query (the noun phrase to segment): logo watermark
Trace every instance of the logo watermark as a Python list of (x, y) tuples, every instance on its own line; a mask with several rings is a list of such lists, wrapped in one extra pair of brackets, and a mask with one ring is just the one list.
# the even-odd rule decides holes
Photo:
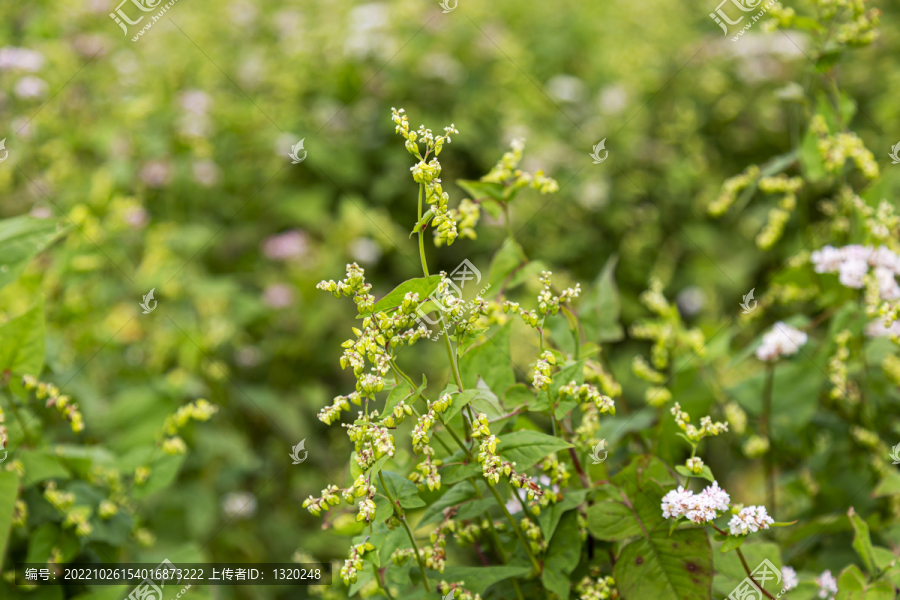
[[(289, 456), (295, 461), (291, 464), (299, 464), (306, 460), (308, 453), (305, 449), (305, 438), (296, 445), (292, 447), (292, 452)], [(301, 459), (298, 452), (303, 451), (303, 456)]]
[[(162, 600), (163, 597), (162, 588), (164, 588), (167, 581), (174, 582), (178, 574), (177, 581), (179, 584), (182, 578), (181, 571), (172, 563), (168, 559), (164, 559), (155, 569), (151, 569), (148, 576), (132, 590), (125, 600)], [(183, 593), (192, 586), (189, 584), (179, 592), (176, 598), (180, 598)], [(159, 581), (161, 585), (156, 585), (155, 581)]]
[[(744, 578), (732, 592), (728, 595), (728, 600), (762, 600), (766, 596), (760, 588), (765, 586), (765, 583), (770, 580), (774, 580), (776, 584), (781, 584), (782, 580), (782, 575), (781, 570), (777, 568), (768, 559), (764, 559), (748, 577)], [(779, 598), (788, 591), (789, 587), (784, 587), (775, 598)]]
[[(891, 151), (889, 155), (892, 160), (892, 164), (900, 164), (900, 142), (893, 146)], [(2, 149), (2, 142), (0, 142), (0, 149)]]
[[(430, 339), (435, 342), (455, 321), (448, 316), (454, 306), (459, 302), (450, 300), (451, 295), (461, 302), (462, 298), (462, 291), (468, 281), (474, 281), (474, 285), (479, 285), (482, 278), (481, 272), (466, 258), (446, 279), (447, 286), (445, 290), (437, 292), (427, 299), (436, 305), (438, 311), (443, 314), (433, 321), (420, 306), (416, 312), (418, 318), (415, 322), (420, 325), (424, 322), (431, 325), (436, 325), (441, 323), (443, 315), (447, 315), (447, 321), (442, 329)], [(468, 313), (474, 308), (475, 300), (464, 303), (463, 312)], [(491, 283), (478, 292), (476, 300), (484, 295), (490, 289)]]
[[(443, 9), (442, 13), (447, 13), (451, 12), (456, 8), (458, 4), (458, 0), (454, 0), (451, 7), (449, 0), (442, 0), (439, 4)], [(452, 600), (452, 591), (450, 597)]]
[(722, 6), (730, 1), (741, 11), (745, 13), (755, 12), (763, 0), (723, 0), (716, 8), (714, 13), (710, 13), (710, 17), (722, 28), (724, 35), (728, 36), (728, 25), (737, 25), (742, 22), (745, 16), (750, 16), (750, 21), (742, 27), (732, 39), (733, 42), (738, 40), (743, 33), (751, 28), (777, 0), (770, 0), (753, 15), (741, 15), (737, 20), (731, 20), (727, 14), (723, 11)]
[[(177, 0), (172, 0), (160, 6), (162, 0), (123, 0), (116, 8), (114, 13), (108, 14), (122, 29), (125, 36), (129, 34), (127, 25), (138, 25), (147, 16), (151, 19), (144, 26), (131, 40), (135, 42), (154, 24), (161, 19), (163, 15)], [(141, 11), (144, 12), (150, 12), (159, 8), (161, 9), (155, 16), (143, 15), (135, 20), (131, 20), (120, 7), (130, 1)]]
[[(592, 464), (599, 464), (605, 461), (608, 455), (606, 448), (606, 440), (604, 439), (598, 442), (593, 448), (590, 457), (592, 460)], [(599, 456), (602, 451), (602, 457)]]
[(891, 454), (890, 452), (890, 457), (893, 461), (894, 465), (900, 464), (900, 444), (893, 446)]
[[(606, 137), (597, 144), (593, 146), (593, 150), (590, 154), (593, 160), (593, 164), (599, 164), (605, 161), (608, 157), (608, 150), (605, 149), (605, 145)], [(605, 154), (601, 159), (599, 156), (599, 152), (604, 150)]]
[[(302, 138), (298, 143), (293, 146), (289, 156), (292, 160), (292, 164), (298, 164), (306, 159), (307, 153), (304, 149), (303, 145), (306, 138)], [(303, 157), (298, 157), (299, 151), (303, 151)]]
[[(8, 152), (5, 148), (5, 144), (6, 138), (2, 139), (4, 140), (0, 140), (0, 150), (4, 150), (4, 154), (2, 158), (0, 158), (0, 163), (4, 162), (7, 158), (9, 153)], [(900, 147), (900, 144), (898, 144), (898, 147)]]
[[(143, 314), (148, 314), (156, 309), (157, 303), (154, 299), (153, 293), (156, 288), (152, 288), (148, 294), (143, 296), (143, 300), (140, 306), (144, 309)], [(149, 305), (150, 301), (153, 302), (152, 306)]]
[[(743, 300), (740, 304), (743, 310), (742, 313), (747, 314), (751, 313), (757, 306), (757, 302), (754, 298), (754, 292), (755, 288), (752, 288), (748, 294), (743, 296)], [(752, 304), (749, 303), (752, 301)]]

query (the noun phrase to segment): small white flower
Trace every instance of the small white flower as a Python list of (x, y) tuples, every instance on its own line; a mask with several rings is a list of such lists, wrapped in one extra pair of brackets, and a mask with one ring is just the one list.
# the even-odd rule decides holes
[(781, 356), (789, 356), (797, 353), (800, 347), (807, 342), (808, 335), (780, 321), (775, 324), (772, 330), (764, 335), (761, 345), (757, 348), (756, 353), (757, 358), (764, 361), (773, 361), (777, 359)]
[(783, 582), (783, 589), (788, 590), (788, 591), (798, 586), (799, 580), (796, 571), (792, 567), (788, 566), (783, 566), (781, 570), (782, 574)]
[(732, 535), (738, 535), (745, 536), (752, 532), (756, 532), (761, 529), (767, 529), (775, 521), (768, 516), (765, 506), (750, 506), (742, 509), (738, 514), (733, 515), (729, 523), (729, 528)]
[(837, 582), (832, 575), (830, 570), (826, 570), (816, 579), (816, 583), (819, 587), (818, 596), (823, 600), (835, 597), (838, 591)]
[(687, 511), (693, 502), (693, 493), (690, 491), (685, 491), (683, 487), (679, 486), (676, 490), (669, 491), (662, 499), (661, 507), (664, 518), (677, 518), (686, 514)]
[(257, 502), (256, 498), (251, 492), (243, 491), (237, 492), (230, 492), (223, 497), (222, 504), (222, 510), (227, 518), (249, 518), (255, 515), (257, 506)]

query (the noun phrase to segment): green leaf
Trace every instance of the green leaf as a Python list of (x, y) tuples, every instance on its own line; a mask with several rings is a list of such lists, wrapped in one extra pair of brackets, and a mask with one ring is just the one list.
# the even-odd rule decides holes
[(543, 509), (538, 517), (538, 520), (544, 539), (551, 539), (562, 517), (566, 512), (575, 508), (583, 503), (587, 494), (587, 490), (574, 490), (564, 492), (564, 496), (562, 500), (553, 504), (548, 508)]
[(433, 217), (433, 209), (429, 209), (416, 224), (411, 232), (409, 237), (423, 230), (427, 224), (429, 220)]
[(525, 577), (531, 572), (531, 566), (521, 566), (508, 565), (504, 566), (473, 567), (447, 566), (442, 574), (433, 571), (435, 579), (451, 581), (465, 581), (465, 588), (474, 593), (483, 594), (490, 586), (507, 579)]
[(835, 600), (894, 600), (895, 594), (893, 585), (887, 581), (868, 583), (865, 576), (856, 565), (850, 565), (843, 570), (837, 581), (838, 593)]
[(900, 473), (893, 469), (889, 469), (882, 480), (876, 486), (872, 493), (872, 497), (875, 498), (900, 494)]
[[(415, 484), (398, 474), (391, 471), (382, 471), (381, 474), (384, 478), (384, 482), (391, 496), (396, 501), (405, 509), (412, 509), (421, 507), (427, 504), (418, 496), (418, 489)], [(381, 484), (381, 477), (377, 481)]]
[(523, 263), (524, 252), (519, 244), (515, 240), (511, 240), (507, 239), (493, 257), (490, 267), (489, 282), (492, 286), (492, 294), (499, 292), (505, 279)]
[(56, 523), (48, 522), (39, 526), (30, 532), (28, 548), (25, 563), (45, 563), (50, 556), (52, 549), (59, 537), (60, 531), (59, 527)]
[(463, 392), (451, 395), (452, 402), (449, 408), (443, 413), (442, 418), (443, 422), (447, 423), (467, 405), (472, 402), (473, 399), (482, 394), (487, 395), (486, 391), (476, 388), (474, 389), (469, 389)]
[(720, 549), (720, 552), (725, 553), (729, 552), (738, 548), (745, 542), (746, 536), (728, 535), (724, 541)]
[(479, 377), (485, 382), (490, 389), (496, 393), (501, 393), (515, 383), (515, 376), (511, 367), (510, 350), (510, 321), (496, 330), (492, 337), (487, 338), (484, 342), (472, 347), (459, 360), (462, 381), (466, 389), (475, 388)]
[(412, 404), (416, 399), (424, 390), (427, 386), (427, 380), (424, 374), (422, 375), (423, 383), (417, 389), (412, 390), (407, 382), (403, 380), (396, 386), (392, 389), (385, 402), (385, 406), (381, 414), (385, 416), (393, 410), (402, 399), (407, 404)]
[(564, 516), (550, 542), (545, 556), (542, 577), (542, 583), (546, 589), (552, 592), (563, 600), (568, 600), (570, 591), (569, 575), (578, 565), (583, 545), (580, 537), (576, 513), (570, 512)]
[(631, 543), (623, 548), (613, 570), (618, 589), (624, 598), (670, 600), (706, 600), (710, 599), (713, 574), (712, 554), (707, 532), (702, 529), (687, 529), (674, 531), (670, 537), (666, 531), (658, 531)]
[(515, 463), (516, 470), (520, 472), (533, 466), (551, 454), (572, 447), (572, 445), (557, 437), (530, 430), (521, 430), (499, 436), (500, 442), (497, 447), (498, 453), (509, 461)]
[(433, 275), (428, 277), (416, 278), (407, 281), (399, 285), (375, 304), (372, 310), (366, 313), (363, 313), (360, 317), (376, 313), (394, 308), (402, 304), (404, 298), (407, 293), (417, 293), (419, 296), (419, 302), (423, 301), (432, 294), (439, 284), (441, 279), (441, 275)]
[(138, 486), (134, 486), (132, 493), (135, 499), (141, 499), (153, 493), (164, 489), (170, 486), (174, 482), (177, 477), (182, 465), (185, 461), (186, 455), (163, 455), (156, 459), (150, 466), (151, 473), (150, 476), (144, 484)]
[(14, 281), (20, 276), (31, 259), (59, 236), (63, 231), (57, 228), (57, 222), (53, 220), (38, 219), (28, 216), (21, 216), (12, 218), (0, 220), (0, 289)]
[(440, 473), (442, 481), (442, 485), (450, 485), (480, 474), (482, 470), (481, 464), (473, 463), (468, 464), (462, 464), (448, 465), (440, 467)]
[(468, 193), (473, 200), (479, 200), (486, 197), (503, 202), (504, 200), (504, 185), (497, 183), (457, 179), (456, 183)]
[(855, 533), (853, 543), (853, 547), (862, 560), (865, 567), (869, 574), (874, 577), (878, 572), (875, 561), (872, 544), (867, 523), (857, 514), (852, 506), (851, 506), (847, 514)]
[(19, 483), (19, 475), (14, 471), (5, 471), (0, 471), (0, 557), (4, 556), (7, 542), (11, 533), (13, 514), (18, 493)]
[(590, 507), (587, 514), (587, 524), (591, 535), (597, 539), (607, 541), (622, 541), (626, 539), (642, 535), (642, 530), (631, 509), (621, 502), (600, 502)]
[(70, 478), (70, 473), (61, 463), (58, 457), (49, 453), (45, 450), (31, 449), (20, 450), (17, 457), (22, 462), (27, 478), (24, 484), (27, 486), (34, 485), (48, 479), (66, 479)]
[(818, 150), (818, 137), (812, 131), (807, 131), (802, 141), (800, 151), (800, 161), (807, 179), (811, 182), (817, 182), (823, 180), (827, 175), (824, 162)]
[(674, 467), (677, 473), (689, 478), (696, 477), (707, 479), (711, 482), (716, 481), (711, 471), (707, 465), (704, 466), (700, 474), (696, 474), (691, 471), (682, 465), (678, 465)]
[(428, 507), (417, 524), (416, 529), (423, 527), (432, 523), (437, 523), (442, 520), (444, 509), (454, 506), (476, 497), (475, 489), (470, 481), (464, 480), (451, 487), (437, 500)]
[(45, 350), (44, 302), (42, 298), (34, 307), (0, 326), (0, 372), (8, 370), (15, 375), (21, 376), (25, 374), (39, 376), (43, 365)]
[(617, 255), (612, 255), (607, 260), (603, 268), (596, 278), (587, 292), (579, 310), (579, 317), (584, 328), (587, 339), (602, 342), (612, 342), (621, 340), (624, 336), (624, 331), (620, 323), (621, 301), (614, 275), (617, 259)]

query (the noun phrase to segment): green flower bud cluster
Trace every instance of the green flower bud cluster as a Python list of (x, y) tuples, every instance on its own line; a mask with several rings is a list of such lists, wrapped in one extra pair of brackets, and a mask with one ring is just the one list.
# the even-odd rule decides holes
[(867, 179), (871, 180), (877, 177), (880, 171), (872, 153), (866, 148), (862, 140), (853, 132), (841, 132), (831, 136), (824, 116), (816, 114), (810, 122), (810, 129), (817, 137), (817, 148), (824, 162), (825, 169), (830, 172), (837, 173), (843, 168), (848, 159), (852, 160), (856, 166)]
[(549, 476), (551, 483), (557, 485), (561, 488), (565, 488), (568, 484), (571, 475), (568, 471), (566, 464), (559, 461), (555, 453), (546, 457), (542, 464), (542, 471), (549, 472)]
[(407, 416), (411, 416), (414, 410), (401, 399), (396, 406), (392, 409), (392, 413), (390, 414), (382, 420), (382, 425), (388, 428), (394, 428), (405, 420)]
[[(657, 315), (656, 319), (639, 321), (630, 326), (629, 333), (634, 338), (652, 340), (650, 359), (653, 368), (660, 370), (668, 367), (673, 356), (695, 354), (701, 357), (705, 355), (705, 337), (700, 329), (695, 328), (691, 329), (686, 328), (676, 306), (669, 303), (663, 294), (663, 284), (658, 278), (652, 277), (649, 284), (649, 289), (641, 294), (639, 299), (649, 310)], [(671, 400), (671, 393), (664, 387), (648, 389), (645, 397), (650, 405), (661, 406)], [(632, 366), (636, 373), (643, 375), (650, 381), (659, 379), (645, 364), (642, 360), (633, 362)]]
[(436, 419), (436, 412), (432, 409), (420, 416), (412, 432), (412, 436), (413, 448), (416, 453), (421, 453), (424, 447), (430, 443), (431, 432)]
[(632, 362), (632, 370), (635, 375), (647, 382), (657, 384), (664, 383), (666, 379), (664, 375), (651, 367), (641, 355), (636, 355)]
[(454, 591), (454, 600), (482, 600), (479, 594), (474, 594), (462, 587), (465, 582), (458, 582), (452, 584), (442, 580), (438, 586), (438, 591), (445, 597), (452, 591)]
[(514, 138), (511, 143), (511, 151), (506, 152), (488, 174), (482, 177), (481, 181), (500, 184), (515, 189), (529, 186), (543, 194), (556, 193), (559, 189), (558, 183), (553, 179), (544, 175), (543, 171), (539, 170), (532, 175), (517, 168), (523, 156), (524, 140)]
[(302, 503), (302, 507), (307, 509), (313, 516), (320, 516), (323, 511), (325, 512), (329, 511), (331, 506), (335, 506), (339, 504), (341, 499), (338, 493), (340, 490), (336, 485), (330, 485), (323, 489), (319, 498), (315, 498), (311, 495)]
[(900, 385), (900, 358), (889, 353), (882, 361), (881, 366), (889, 380), (899, 387)]
[[(22, 386), (28, 391), (35, 391), (36, 398), (40, 400), (46, 399), (45, 406), (49, 408), (54, 406), (60, 414), (69, 421), (73, 433), (79, 434), (84, 428), (83, 416), (78, 409), (77, 403), (72, 402), (70, 397), (66, 395), (60, 395), (59, 389), (51, 383), (40, 382), (34, 377), (30, 375), (24, 375), (22, 379)], [(6, 442), (5, 428), (3, 428), (3, 448)]]
[(432, 546), (424, 548), (424, 558), (426, 567), (436, 570), (442, 573), (444, 572), (446, 557), (446, 533), (453, 532), (456, 528), (456, 523), (451, 520), (452, 512), (445, 519), (438, 528), (431, 532), (430, 539)]
[(365, 284), (364, 269), (360, 268), (356, 262), (346, 265), (346, 278), (342, 281), (338, 282), (330, 281), (322, 281), (315, 286), (319, 289), (330, 292), (338, 299), (342, 296), (348, 297), (352, 296), (360, 314), (362, 314), (370, 311), (374, 305), (374, 298), (369, 292), (371, 289), (371, 284)]
[(721, 422), (714, 423), (708, 415), (701, 418), (701, 426), (698, 430), (694, 425), (690, 424), (690, 415), (681, 409), (680, 405), (677, 401), (670, 410), (675, 419), (676, 423), (693, 445), (695, 445), (704, 438), (708, 436), (717, 436), (722, 433), (728, 431), (728, 427), (727, 423)]
[(607, 372), (601, 363), (597, 361), (587, 360), (584, 376), (585, 380), (599, 386), (599, 388), (604, 394), (613, 398), (619, 397), (622, 393), (622, 386), (615, 380), (611, 374)]
[(673, 397), (671, 392), (668, 388), (660, 386), (654, 386), (645, 390), (645, 401), (648, 405), (656, 408), (664, 406), (670, 402)]
[(752, 184), (759, 178), (760, 172), (759, 167), (755, 165), (751, 165), (742, 173), (730, 178), (725, 181), (718, 197), (707, 206), (707, 213), (714, 217), (719, 217), (725, 214), (735, 201), (739, 193)]
[(870, 451), (870, 455), (874, 468), (878, 471), (890, 465), (890, 462), (886, 461), (885, 457), (890, 457), (891, 449), (885, 442), (883, 442), (877, 433), (866, 429), (860, 426), (855, 425), (850, 428), (851, 434), (858, 444)]
[(549, 391), (549, 386), (552, 382), (551, 371), (551, 365), (555, 365), (556, 361), (554, 355), (548, 351), (544, 351), (536, 362), (534, 369), (534, 374), (532, 383), (535, 389), (545, 391)]
[(799, 177), (790, 178), (783, 174), (772, 177), (762, 177), (759, 181), (759, 189), (766, 193), (781, 193), (785, 195), (780, 199), (778, 208), (773, 208), (769, 211), (767, 222), (757, 236), (756, 241), (758, 247), (764, 250), (771, 248), (782, 236), (785, 225), (796, 206), (796, 194), (801, 188), (803, 184), (803, 179)]
[(414, 556), (415, 552), (411, 547), (406, 549), (398, 549), (394, 551), (391, 555), (391, 560), (394, 565), (399, 567), (404, 565), (408, 562), (410, 558)]
[(616, 600), (620, 597), (615, 587), (616, 583), (613, 577), (609, 576), (604, 577), (600, 575), (600, 571), (595, 567), (591, 567), (590, 576), (586, 576), (575, 586), (575, 592), (579, 595), (577, 600)]
[(357, 545), (351, 546), (349, 558), (344, 563), (340, 571), (341, 578), (345, 585), (349, 585), (357, 581), (357, 573), (363, 569), (363, 557), (367, 552), (371, 552), (375, 550), (375, 546), (369, 542), (365, 542)]
[(393, 456), (395, 451), (394, 439), (387, 429), (370, 422), (348, 424), (342, 424), (347, 428), (350, 441), (354, 442), (356, 460), (359, 467), (364, 470), (368, 469), (379, 459), (384, 456)]
[(747, 421), (747, 414), (736, 402), (732, 401), (725, 405), (724, 410), (726, 419), (734, 432), (738, 435), (742, 435), (746, 429)]
[(747, 439), (742, 448), (744, 455), (748, 458), (758, 458), (766, 454), (770, 447), (769, 439), (756, 435), (752, 435)]
[(525, 311), (524, 309), (520, 309), (519, 303), (508, 301), (503, 302), (503, 310), (505, 314), (511, 312), (514, 314), (518, 314), (523, 321), (532, 328), (538, 328), (538, 317), (536, 311)]
[[(350, 405), (347, 396), (338, 396), (334, 398), (332, 406), (324, 407), (320, 410), (317, 416), (319, 420), (327, 425), (330, 425), (340, 419), (341, 411), (343, 410), (350, 411)], [(357, 402), (359, 405), (358, 394), (356, 394)]]
[(64, 528), (75, 527), (77, 536), (88, 536), (92, 531), (92, 526), (89, 522), (92, 510), (87, 506), (73, 506), (76, 498), (73, 493), (58, 490), (55, 482), (51, 480), (47, 483), (43, 493), (43, 497), (58, 510), (66, 516), (63, 525)]
[(199, 399), (194, 402), (182, 406), (173, 414), (167, 417), (163, 427), (163, 433), (166, 437), (161, 443), (163, 452), (169, 455), (185, 454), (187, 450), (186, 444), (182, 438), (176, 434), (192, 420), (197, 421), (207, 421), (218, 411), (218, 407), (203, 399)]
[(422, 491), (426, 488), (431, 491), (440, 490), (441, 486), (441, 477), (437, 468), (442, 464), (442, 461), (433, 459), (434, 451), (430, 446), (425, 445), (422, 449), (425, 459), (415, 467), (421, 472), (419, 473), (414, 472), (409, 475), (409, 479)]
[(100, 502), (98, 509), (98, 517), (103, 520), (107, 520), (118, 513), (119, 511), (118, 505), (109, 500), (105, 499)]
[(533, 553), (537, 555), (546, 551), (548, 547), (548, 543), (543, 537), (540, 527), (533, 522), (527, 517), (523, 517), (520, 522), (520, 527), (523, 533), (526, 538)]
[(860, 399), (858, 390), (853, 381), (848, 381), (847, 375), (848, 369), (847, 364), (850, 354), (848, 346), (852, 336), (851, 332), (845, 328), (835, 336), (836, 349), (828, 363), (828, 376), (833, 386), (829, 393), (830, 398), (837, 400), (846, 400), (852, 405), (857, 404)]
[(594, 404), (601, 414), (606, 413), (615, 414), (615, 405), (613, 399), (600, 393), (596, 387), (590, 384), (577, 385), (575, 381), (569, 381), (571, 382), (561, 387), (559, 391), (560, 399), (568, 396), (573, 398), (582, 404)]
[(579, 282), (574, 288), (567, 288), (557, 297), (552, 292), (552, 285), (551, 278), (552, 272), (543, 270), (539, 279), (543, 287), (542, 291), (538, 294), (539, 312), (545, 315), (555, 315), (559, 312), (561, 304), (579, 296), (581, 291)]
[(685, 466), (692, 474), (698, 475), (702, 473), (704, 465), (703, 461), (698, 457), (693, 457), (686, 460)]

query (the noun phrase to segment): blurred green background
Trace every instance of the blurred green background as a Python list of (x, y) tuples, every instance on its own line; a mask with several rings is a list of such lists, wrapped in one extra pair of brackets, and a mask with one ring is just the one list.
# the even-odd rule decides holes
[[(0, 321), (26, 309), (37, 290), (45, 295), (47, 326), (46, 380), (55, 382), (80, 403), (86, 424), (80, 443), (101, 443), (120, 456), (152, 443), (166, 415), (187, 401), (202, 396), (222, 407), (217, 415), (184, 435), (190, 450), (172, 487), (138, 498), (144, 525), (157, 538), (152, 548), (131, 547), (123, 557), (284, 562), (299, 550), (324, 561), (346, 558), (352, 522), (327, 531), (299, 505), (330, 483), (349, 485), (349, 443), (341, 428), (321, 425), (315, 414), (355, 382), (337, 363), (356, 311), (314, 288), (321, 279), (341, 279), (346, 262), (363, 265), (376, 298), (419, 272), (415, 239), (407, 239), (415, 220), (415, 187), (408, 176), (412, 161), (392, 129), (390, 107), (405, 108), (412, 124), (439, 130), (452, 121), (460, 131), (441, 154), (444, 184), (453, 206), (466, 195), (453, 181), (481, 177), (517, 137), (526, 138), (524, 169), (544, 169), (562, 188), (555, 197), (522, 192), (513, 211), (513, 231), (529, 257), (549, 264), (559, 287), (593, 280), (609, 257), (617, 254), (623, 325), (646, 313), (636, 299), (652, 273), (664, 280), (667, 296), (691, 307), (687, 321), (715, 334), (745, 294), (809, 242), (816, 197), (804, 197), (782, 243), (764, 253), (753, 242), (769, 208), (760, 201), (723, 220), (711, 220), (704, 210), (727, 178), (796, 146), (805, 103), (782, 92), (793, 82), (808, 86), (813, 68), (805, 34), (753, 30), (733, 44), (708, 17), (712, 4), (645, 0), (630, 2), (459, 2), (457, 9), (444, 15), (436, 2), (181, 0), (135, 43), (109, 17), (113, 0), (5, 0), (0, 6), (0, 132), (10, 156), (0, 166), (0, 218), (23, 214), (62, 220), (70, 229), (63, 239), (33, 261), (23, 278), (0, 292)], [(832, 72), (841, 89), (859, 104), (852, 126), (883, 165), (890, 146), (900, 140), (900, 42), (897, 5), (882, 2), (881, 39), (849, 55)], [(469, 260), (485, 273), (505, 234), (503, 224), (485, 215), (476, 241), (462, 239), (449, 248), (426, 247), (433, 273)], [(643, 387), (629, 373), (630, 362), (647, 344), (626, 339), (605, 350), (629, 404), (641, 407)], [(443, 346), (424, 341), (403, 360), (439, 391), (447, 380)], [(889, 197), (900, 187), (900, 168), (884, 169), (876, 194)], [(217, 590), (218, 597), (275, 598), (275, 588)], [(535, 355), (532, 345), (512, 344), (520, 379)], [(757, 332), (752, 326), (731, 330), (721, 343), (746, 344)], [(310, 458), (299, 466), (289, 465), (289, 449), (303, 439)], [(604, 137), (610, 159), (595, 166), (587, 154)], [(138, 302), (153, 287), (159, 308), (145, 316)], [(296, 166), (285, 155), (302, 138), (308, 157)], [(60, 424), (55, 440), (75, 442), (73, 433)], [(409, 464), (408, 446), (399, 443), (398, 464)], [(522, 296), (533, 296), (540, 287), (535, 279)]]

